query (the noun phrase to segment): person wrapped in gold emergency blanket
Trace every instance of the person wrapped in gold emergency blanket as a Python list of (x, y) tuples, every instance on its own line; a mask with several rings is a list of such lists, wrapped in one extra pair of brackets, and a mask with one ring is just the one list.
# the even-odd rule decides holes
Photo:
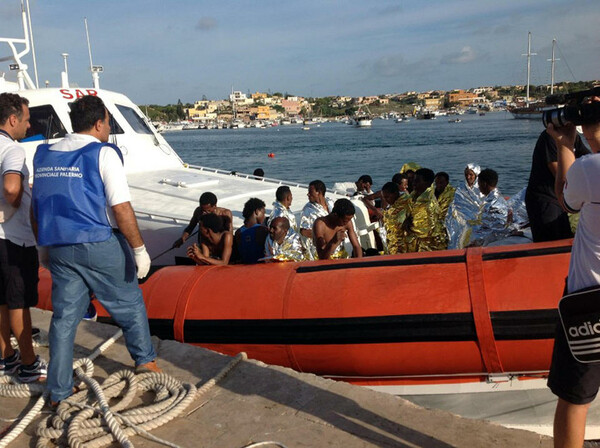
[(388, 231), (388, 250), (391, 244), (392, 249), (389, 253), (399, 253), (444, 250), (447, 246), (447, 237), (440, 218), (440, 207), (435, 196), (432, 184), (435, 176), (433, 171), (423, 167), (415, 172), (414, 191), (407, 197), (399, 197), (388, 212), (387, 221), (384, 214), (384, 222)]

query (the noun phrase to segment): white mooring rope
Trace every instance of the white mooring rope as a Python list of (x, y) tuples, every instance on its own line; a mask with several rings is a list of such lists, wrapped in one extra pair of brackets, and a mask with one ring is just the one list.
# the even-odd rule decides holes
[[(191, 384), (183, 383), (164, 373), (149, 372), (136, 375), (133, 371), (125, 369), (113, 373), (100, 384), (92, 378), (94, 366), (92, 361), (117, 340), (122, 334), (121, 329), (95, 349), (89, 357), (75, 361), (73, 367), (78, 380), (82, 383), (81, 389), (60, 403), (53, 414), (41, 422), (36, 429), (37, 440), (36, 448), (49, 447), (51, 442), (56, 445), (74, 448), (97, 448), (116, 442), (127, 448), (134, 447), (128, 437), (139, 435), (174, 448), (179, 448), (177, 445), (154, 436), (148, 432), (172, 420), (182, 413), (194, 400), (212, 388), (243, 360), (247, 359), (246, 354), (242, 352), (235, 357), (213, 378), (209, 380), (199, 388)], [(23, 398), (41, 395), (32, 408), (0, 441), (0, 448), (4, 448), (21, 434), (30, 423), (37, 417), (48, 398), (43, 384), (20, 384), (10, 377), (0, 377), (0, 396), (5, 397)], [(151, 392), (156, 396), (151, 404), (130, 409), (126, 409), (138, 393)], [(271, 444), (286, 447), (277, 442), (257, 442), (246, 447), (257, 447)], [(116, 404), (109, 407), (108, 401), (118, 398), (121, 400)]]

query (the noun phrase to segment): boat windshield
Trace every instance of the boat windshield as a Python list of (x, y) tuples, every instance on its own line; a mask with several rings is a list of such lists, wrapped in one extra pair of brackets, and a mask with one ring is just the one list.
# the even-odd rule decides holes
[[(111, 135), (121, 134), (125, 134), (122, 128), (111, 113), (109, 111), (109, 121), (111, 129), (110, 132)], [(70, 109), (72, 108), (73, 102), (69, 102), (68, 104)]]
[(148, 134), (152, 135), (153, 133), (143, 118), (137, 114), (133, 108), (122, 105), (116, 104), (117, 109), (119, 110), (125, 119), (135, 132), (139, 134)]
[(55, 110), (52, 105), (42, 105), (42, 106), (29, 107), (30, 117), (30, 121), (31, 127), (28, 129), (26, 137), (23, 141), (27, 141), (46, 140), (60, 138), (64, 137), (67, 133), (66, 129), (62, 123)]

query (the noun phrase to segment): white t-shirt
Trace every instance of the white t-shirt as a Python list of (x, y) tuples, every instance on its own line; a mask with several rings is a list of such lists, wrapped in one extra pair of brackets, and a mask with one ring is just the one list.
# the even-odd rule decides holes
[[(114, 149), (107, 147), (101, 149), (99, 157), (99, 169), (102, 180), (104, 184), (104, 190), (107, 201), (107, 215), (111, 226), (116, 228), (117, 224), (112, 211), (111, 207), (122, 203), (131, 201), (131, 197), (123, 164)], [(67, 134), (64, 139), (51, 146), (50, 150), (61, 151), (73, 151), (81, 148), (92, 142), (99, 142), (99, 140), (92, 136), (87, 134)]]
[(590, 154), (577, 159), (567, 172), (567, 177), (563, 192), (565, 205), (572, 212), (580, 211), (580, 218), (573, 245), (569, 269), (568, 287), (569, 293), (591, 286), (600, 285), (600, 154)]
[[(11, 242), (20, 246), (35, 246), (36, 242), (31, 228), (30, 217), (31, 191), (29, 185), (29, 172), (26, 165), (25, 152), (24, 148), (4, 134), (0, 134), (0, 172), (3, 180), (5, 174), (12, 173), (18, 173), (21, 177), (24, 191), (21, 200), (20, 206), (10, 219), (3, 223), (0, 223), (0, 238), (10, 240)], [(5, 198), (0, 194), (0, 200), (6, 202)]]

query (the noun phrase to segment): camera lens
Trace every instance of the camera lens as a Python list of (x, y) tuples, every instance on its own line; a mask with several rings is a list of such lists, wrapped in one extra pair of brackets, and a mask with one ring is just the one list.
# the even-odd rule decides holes
[(578, 106), (565, 106), (565, 107), (548, 110), (543, 112), (542, 120), (545, 128), (551, 123), (552, 123), (554, 127), (562, 127), (570, 123), (573, 123), (577, 125), (581, 124), (579, 117), (580, 115)]
[(554, 127), (560, 127), (565, 125), (563, 112), (563, 108), (558, 108), (554, 109), (543, 111), (542, 122), (543, 120), (543, 125), (547, 128), (549, 124), (553, 124)]

